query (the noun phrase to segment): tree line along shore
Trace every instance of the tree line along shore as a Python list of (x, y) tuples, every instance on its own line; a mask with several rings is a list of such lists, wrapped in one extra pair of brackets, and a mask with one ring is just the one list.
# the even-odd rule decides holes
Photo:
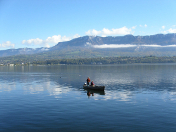
[(38, 61), (28, 62), (19, 61), (13, 62), (9, 62), (6, 64), (0, 64), (1, 66), (6, 65), (60, 65), (64, 64), (69, 65), (88, 65), (92, 64), (93, 65), (110, 64), (125, 64), (142, 63), (176, 63), (176, 56), (170, 57), (162, 57), (150, 56), (146, 56), (144, 57), (105, 57), (93, 58), (89, 58), (71, 59), (54, 59)]
[[(147, 56), (143, 57), (106, 57), (92, 58), (88, 58), (72, 59), (55, 59), (40, 61), (35, 61), (29, 64), (37, 65), (55, 65), (59, 64), (76, 65), (80, 65), (87, 64), (85, 65), (92, 64), (92, 65), (99, 64), (97, 65), (106, 64), (125, 64), (142, 63), (176, 63), (176, 56), (170, 57), (162, 57), (150, 56)], [(30, 63), (26, 63), (28, 64)]]

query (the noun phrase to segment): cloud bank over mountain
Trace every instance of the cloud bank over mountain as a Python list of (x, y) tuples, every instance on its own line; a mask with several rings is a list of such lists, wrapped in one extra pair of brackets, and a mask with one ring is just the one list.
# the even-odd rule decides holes
[[(63, 38), (61, 35), (55, 35), (44, 40), (38, 38), (36, 39), (23, 40), (24, 45), (25, 44), (36, 44), (38, 45), (50, 43), (57, 43), (57, 44), (49, 48), (44, 47), (36, 48), (25, 48), (6, 50), (1, 50), (0, 52), (0, 56), (4, 56), (3, 57), (7, 56), (23, 54), (33, 54), (47, 52), (53, 52), (60, 53), (64, 50), (64, 54), (61, 54), (64, 56), (72, 50), (78, 51), (80, 54), (80, 52), (84, 52), (84, 50), (89, 50), (98, 52), (105, 51), (108, 53), (114, 50), (117, 51), (114, 53), (123, 52), (130, 52), (132, 53), (140, 51), (141, 52), (147, 52), (151, 51), (153, 52), (157, 51), (162, 53), (163, 52), (168, 52), (172, 51), (176, 54), (175, 49), (176, 51), (176, 33), (171, 33), (173, 34), (161, 34), (142, 36), (125, 35), (123, 36), (110, 36), (106, 37), (94, 36), (87, 36), (79, 37), (79, 35), (78, 34), (74, 36), (76, 38), (69, 40), (71, 39), (64, 36)], [(10, 46), (14, 47), (14, 44), (13, 44), (9, 41), (0, 45), (1, 46)], [(62, 42), (57, 42), (60, 41)]]
[(9, 41), (5, 41), (7, 42), (2, 42), (4, 43), (0, 44), (0, 48), (7, 48), (5, 47), (14, 48), (15, 46), (15, 44), (14, 44)]
[[(71, 36), (63, 36), (59, 34), (60, 35), (56, 35), (50, 36), (45, 39), (37, 38), (25, 39), (21, 41), (22, 46), (20, 47), (24, 47), (25, 44), (28, 47), (32, 47), (37, 48), (42, 47), (46, 47), (48, 48), (53, 46), (60, 42), (63, 42), (72, 40), (72, 39), (80, 37), (79, 33)], [(133, 35), (136, 31), (137, 30), (144, 30), (148, 28), (151, 28), (146, 24), (141, 24), (143, 25), (133, 26), (129, 28), (128, 28), (125, 26), (124, 26), (120, 28), (111, 28), (113, 29), (104, 28), (101, 30), (91, 29), (85, 32), (85, 35), (92, 36), (99, 36), (103, 37), (110, 36), (119, 36), (131, 34)], [(171, 27), (168, 27), (164, 25), (159, 27), (161, 28), (160, 29), (163, 34), (172, 33), (176, 33), (176, 25), (172, 25)], [(0, 44), (0, 49), (15, 48), (15, 44), (10, 41), (7, 41)], [(105, 44), (103, 47), (107, 47)], [(114, 47), (114, 46), (107, 46), (110, 47)], [(116, 46), (115, 47), (119, 47), (120, 46)]]
[(75, 36), (69, 37), (59, 35), (55, 35), (51, 37), (46, 38), (48, 39), (43, 40), (38, 38), (34, 39), (24, 40), (23, 39), (22, 44), (30, 46), (28, 45), (38, 45), (49, 48), (50, 47), (58, 43), (58, 42), (62, 42), (71, 40), (71, 39), (80, 37), (80, 35), (78, 34), (73, 35)]
[[(143, 25), (135, 26), (130, 27), (132, 28), (127, 28), (126, 26), (119, 28), (111, 28), (113, 29), (104, 28), (101, 30), (92, 29), (85, 32), (85, 35), (92, 36), (100, 36), (104, 37), (109, 36), (119, 36), (123, 35), (134, 34), (136, 28), (148, 28), (148, 25), (146, 24)], [(76, 34), (72, 36), (67, 37), (69, 36), (54, 35), (45, 39), (40, 39), (40, 38), (24, 40), (22, 42), (23, 45), (31, 46), (33, 45), (37, 46), (46, 47), (48, 48), (51, 47), (60, 42), (69, 41), (75, 38), (77, 38), (81, 36), (78, 34)], [(166, 30), (166, 25), (165, 27), (164, 25), (160, 28), (163, 29), (162, 33), (166, 34), (169, 33), (176, 33), (176, 28), (175, 30), (176, 25), (173, 25), (172, 28), (170, 28)], [(121, 45), (122, 46), (118, 46), (110, 45), (112, 46), (103, 45), (103, 46), (100, 47), (126, 47), (128, 46)], [(101, 46), (95, 46), (97, 47), (101, 48), (99, 47)], [(155, 47), (155, 45), (152, 46)], [(13, 46), (15, 46), (14, 44)], [(131, 45), (127, 45), (129, 46)]]
[(161, 48), (167, 48), (176, 47), (176, 45), (169, 45), (165, 46), (159, 45), (146, 45), (148, 44), (144, 45), (138, 45), (124, 44), (106, 44), (98, 45), (94, 45), (88, 44), (94, 48), (124, 48), (139, 47), (146, 47)]
[(106, 37), (108, 34), (108, 36), (113, 35), (123, 35), (132, 34), (132, 32), (133, 34), (132, 29), (135, 29), (135, 26), (131, 27), (133, 28), (127, 28), (125, 25), (124, 27), (115, 29), (114, 28), (110, 30), (111, 29), (103, 28), (103, 29), (99, 31), (94, 29), (90, 30), (89, 30), (84, 34), (88, 35), (92, 35), (96, 36), (99, 35), (103, 37)]

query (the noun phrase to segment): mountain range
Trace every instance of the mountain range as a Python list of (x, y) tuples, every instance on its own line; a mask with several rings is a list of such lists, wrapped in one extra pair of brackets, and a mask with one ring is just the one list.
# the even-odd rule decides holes
[(74, 52), (79, 51), (79, 55), (87, 53), (88, 55), (91, 51), (92, 55), (94, 53), (96, 58), (96, 53), (100, 55), (101, 56), (103, 56), (102, 52), (103, 54), (104, 52), (104, 56), (111, 54), (111, 56), (113, 56), (112, 52), (117, 53), (119, 53), (124, 52), (122, 53), (128, 52), (132, 53), (143, 52), (143, 53), (150, 52), (158, 52), (162, 53), (167, 52), (172, 52), (172, 55), (176, 55), (176, 54), (174, 54), (176, 50), (176, 33), (171, 33), (173, 34), (160, 34), (145, 36), (135, 36), (131, 35), (119, 36), (110, 36), (106, 37), (94, 36), (85, 36), (73, 39), (69, 41), (61, 42), (52, 47), (48, 48), (43, 47), (34, 49), (30, 48), (11, 49), (5, 50), (0, 50), (0, 57), (4, 57), (18, 55), (28, 55), (41, 54), (39, 55), (46, 54), (55, 53), (55, 56), (57, 52), (59, 56), (63, 56), (64, 58), (64, 53), (66, 53), (71, 52), (74, 58)]

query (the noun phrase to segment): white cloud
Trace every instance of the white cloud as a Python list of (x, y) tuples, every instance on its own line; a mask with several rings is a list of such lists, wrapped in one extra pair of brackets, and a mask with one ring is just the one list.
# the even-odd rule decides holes
[(101, 34), (101, 31), (98, 31), (94, 29), (93, 28), (92, 33), (93, 35), (97, 35)]
[(39, 45), (44, 41), (41, 39), (38, 38), (34, 39), (24, 40), (23, 39), (22, 44), (28, 43), (26, 44), (30, 44), (34, 43), (35, 45)]
[(165, 26), (162, 26), (162, 29), (165, 29)]
[(145, 25), (138, 25), (141, 27), (147, 27), (146, 23)]
[(69, 41), (70, 39), (70, 38), (65, 36), (61, 37), (61, 35), (55, 35), (51, 37), (49, 37), (45, 40), (43, 41), (46, 43), (51, 43), (55, 44), (59, 42), (65, 41)]
[(102, 45), (90, 45), (93, 46), (95, 48), (126, 48), (131, 47), (135, 47), (138, 45), (124, 44), (104, 44)]
[(164, 45), (166, 46), (158, 45), (142, 45), (140, 46), (151, 47), (162, 47), (160, 48), (164, 47), (162, 48), (171, 47), (176, 47), (176, 45)]
[(170, 48), (172, 47), (176, 47), (176, 45), (165, 45), (165, 46), (153, 44), (154, 45), (149, 44), (143, 45), (139, 45), (133, 44), (135, 45), (129, 44), (109, 44), (95, 45), (90, 44), (92, 43), (87, 43), (87, 45), (92, 47), (95, 48), (123, 48), (138, 47), (150, 47), (163, 48), (170, 47)]
[(94, 30), (96, 29), (90, 30), (89, 29), (86, 33), (86, 35), (96, 35), (94, 36), (99, 35), (100, 35), (104, 37), (107, 35), (122, 35), (131, 34), (132, 33), (132, 29), (133, 29), (136, 27), (128, 28), (124, 26), (124, 27), (116, 29), (110, 29), (112, 30), (105, 28), (104, 28), (100, 31)]
[(171, 28), (167, 31), (170, 33), (176, 33), (176, 29), (173, 29)]
[(102, 35), (101, 37), (106, 37), (106, 35)]
[(176, 29), (172, 28), (169, 29), (161, 32), (165, 34), (170, 33), (176, 33)]
[(134, 29), (138, 26), (133, 26), (132, 29)]
[(4, 48), (14, 48), (15, 46), (16, 45), (12, 43), (9, 41), (5, 41), (7, 42), (2, 42), (4, 43), (0, 44), (0, 49), (1, 47)]
[(162, 31), (163, 34), (167, 34), (169, 32), (167, 31)]
[(77, 34), (72, 37), (68, 37), (59, 35), (55, 35), (51, 37), (49, 37), (45, 40), (40, 39), (38, 38), (34, 39), (24, 40), (23, 39), (22, 44), (29, 45), (38, 45), (42, 46), (47, 47), (53, 46), (53, 44), (57, 44), (59, 42), (68, 41), (72, 39), (72, 38), (76, 38), (81, 36)]
[(77, 38), (81, 36), (79, 34), (75, 34), (73, 37), (73, 38)]

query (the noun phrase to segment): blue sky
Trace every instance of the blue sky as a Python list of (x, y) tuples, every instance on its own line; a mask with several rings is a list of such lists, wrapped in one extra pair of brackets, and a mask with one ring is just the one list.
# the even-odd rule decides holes
[(176, 33), (176, 0), (0, 0), (0, 50), (15, 48), (22, 48), (27, 47), (31, 48), (46, 47), (51, 47), (57, 44), (58, 42), (67, 41), (77, 37), (88, 35), (107, 36), (122, 36), (128, 34), (132, 34), (135, 36), (152, 35), (162, 33), (166, 34), (169, 33)]

